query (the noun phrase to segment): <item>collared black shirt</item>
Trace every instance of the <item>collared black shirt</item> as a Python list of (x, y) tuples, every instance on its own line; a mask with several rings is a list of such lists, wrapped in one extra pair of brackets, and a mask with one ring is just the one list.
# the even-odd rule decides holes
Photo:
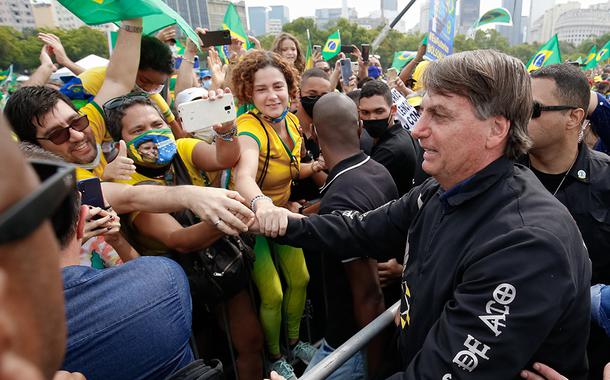
[(405, 364), (405, 372), (392, 377), (406, 379), (517, 379), (521, 369), (530, 367), (534, 361), (546, 363), (571, 379), (585, 379), (587, 368), (585, 348), (588, 337), (590, 316), (590, 262), (577, 226), (567, 210), (543, 187), (530, 170), (501, 157), (473, 176), (447, 191), (431, 178), (399, 199), (365, 214), (353, 211), (290, 220), (287, 232), (281, 243), (299, 246), (321, 248), (330, 253), (350, 252), (376, 257), (384, 252), (405, 249), (405, 267), (401, 305), (401, 354)]
[(590, 149), (582, 142), (579, 146), (579, 152), (575, 162), (568, 174), (564, 182), (558, 190), (556, 194), (557, 199), (566, 207), (575, 220), (578, 226), (588, 250), (592, 263), (592, 284), (602, 283), (610, 285), (610, 156)]
[[(327, 179), (326, 184), (323, 188), (319, 214), (329, 214), (335, 211), (354, 210), (365, 212), (381, 206), (398, 197), (398, 192), (391, 176), (385, 168), (365, 154), (361, 152), (342, 161), (332, 168)], [(325, 338), (328, 344), (336, 349), (359, 330), (353, 313), (352, 291), (345, 270), (344, 266), (336, 256), (323, 253), (322, 257), (325, 268), (324, 273), (327, 295), (329, 300), (328, 305)], [(345, 251), (341, 256), (350, 257), (350, 251)]]
[(407, 193), (413, 186), (413, 179), (415, 175), (417, 163), (417, 145), (410, 133), (398, 122), (388, 128), (384, 134), (373, 147), (370, 154), (373, 159), (387, 168), (395, 182), (400, 195)]

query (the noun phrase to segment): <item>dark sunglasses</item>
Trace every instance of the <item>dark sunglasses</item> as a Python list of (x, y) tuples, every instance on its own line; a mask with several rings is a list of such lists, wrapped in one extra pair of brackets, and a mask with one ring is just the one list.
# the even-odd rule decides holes
[(565, 105), (545, 106), (537, 102), (533, 103), (532, 119), (534, 119), (540, 117), (542, 112), (549, 111), (561, 111), (575, 109), (580, 108), (573, 106)]
[(59, 128), (50, 133), (47, 137), (36, 137), (37, 140), (47, 140), (51, 141), (54, 145), (60, 145), (64, 143), (70, 139), (70, 129), (80, 132), (86, 129), (89, 125), (89, 119), (85, 114), (74, 119), (69, 123), (68, 127)]
[(70, 205), (74, 203), (76, 194), (75, 187), (75, 168), (70, 165), (40, 160), (29, 160), (38, 175), (41, 185), (31, 193), (13, 205), (0, 215), (0, 245), (25, 238), (37, 229), (45, 220), (58, 214), (57, 217), (65, 220), (61, 213), (70, 212)]
[(117, 97), (109, 100), (103, 105), (103, 110), (113, 110), (122, 107), (123, 105), (132, 101), (145, 101), (150, 102), (148, 95), (144, 93), (131, 93), (126, 95)]

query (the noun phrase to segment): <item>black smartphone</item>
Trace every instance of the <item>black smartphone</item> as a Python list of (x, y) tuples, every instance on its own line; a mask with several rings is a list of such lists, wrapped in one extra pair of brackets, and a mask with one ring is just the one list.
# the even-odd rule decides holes
[(105, 208), (105, 204), (101, 187), (100, 179), (96, 178), (89, 178), (77, 182), (77, 187), (81, 195), (81, 204), (92, 206), (94, 207)]
[(351, 54), (354, 50), (354, 46), (353, 45), (349, 45), (345, 46), (342, 45), (341, 48), (341, 52), (342, 52), (347, 55)]
[(362, 44), (361, 46), (361, 50), (362, 58), (364, 62), (368, 62), (369, 58), (370, 46), (369, 44)]
[(229, 30), (219, 30), (217, 31), (209, 31), (205, 33), (197, 32), (201, 40), (204, 47), (218, 46), (229, 45), (231, 44), (231, 36)]
[(349, 85), (350, 78), (352, 75), (352, 70), (351, 61), (349, 58), (345, 58), (340, 60), (342, 81), (345, 85)]

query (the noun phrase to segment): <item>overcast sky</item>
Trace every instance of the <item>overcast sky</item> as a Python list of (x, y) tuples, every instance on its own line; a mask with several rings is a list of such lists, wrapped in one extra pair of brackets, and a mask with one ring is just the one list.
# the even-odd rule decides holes
[[(315, 13), (315, 9), (322, 8), (336, 8), (341, 7), (342, 1), (340, 0), (246, 0), (246, 6), (258, 6), (287, 5), (290, 13), (290, 19), (293, 20), (299, 17), (313, 17)], [(356, 8), (359, 17), (365, 17), (373, 11), (379, 9), (380, 0), (347, 0), (348, 6)], [(430, 0), (417, 0), (413, 6), (402, 19), (405, 20), (407, 28), (411, 28), (417, 24), (419, 20), (419, 9), (422, 3)], [(501, 6), (501, 0), (481, 0), (481, 14), (492, 8)], [(587, 7), (592, 4), (608, 2), (605, 0), (579, 0), (583, 7)], [(530, 0), (523, 0), (524, 6), (523, 15), (529, 15)], [(406, 0), (398, 0), (398, 7), (400, 11), (410, 1)], [(555, 3), (564, 3), (569, 0), (559, 0)]]

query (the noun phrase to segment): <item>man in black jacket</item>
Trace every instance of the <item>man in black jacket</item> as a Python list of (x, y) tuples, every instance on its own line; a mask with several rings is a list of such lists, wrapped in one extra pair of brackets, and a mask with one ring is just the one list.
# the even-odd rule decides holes
[(423, 80), (428, 91), (422, 103), (422, 116), (413, 132), (424, 150), (423, 169), (433, 177), (398, 200), (364, 214), (351, 211), (307, 218), (287, 218), (272, 234), (285, 234), (280, 242), (307, 247), (315, 245), (328, 251), (342, 246), (340, 252), (374, 257), (399, 248), (405, 249), (405, 266), (400, 314), (401, 350), (405, 371), (392, 377), (396, 379), (512, 379), (535, 362), (545, 362), (571, 379), (583, 379), (587, 372), (585, 351), (590, 319), (589, 283), (591, 274), (590, 263), (578, 228), (567, 210), (547, 191), (527, 168), (513, 163), (514, 158), (525, 153), (530, 144), (526, 131), (532, 105), (530, 79), (521, 61), (493, 50), (456, 53), (430, 65)]
[[(569, 211), (575, 220), (582, 235), (592, 262), (592, 284), (610, 284), (610, 196), (610, 157), (603, 153), (591, 150), (581, 140), (585, 125), (584, 120), (591, 102), (597, 105), (597, 95), (591, 92), (586, 76), (579, 68), (569, 64), (558, 64), (544, 67), (531, 73), (534, 110), (528, 129), (533, 142), (532, 148), (524, 160), (548, 191), (556, 197)], [(592, 324), (588, 352), (591, 379), (601, 379), (604, 365), (610, 361), (610, 340), (604, 331), (596, 323)]]

